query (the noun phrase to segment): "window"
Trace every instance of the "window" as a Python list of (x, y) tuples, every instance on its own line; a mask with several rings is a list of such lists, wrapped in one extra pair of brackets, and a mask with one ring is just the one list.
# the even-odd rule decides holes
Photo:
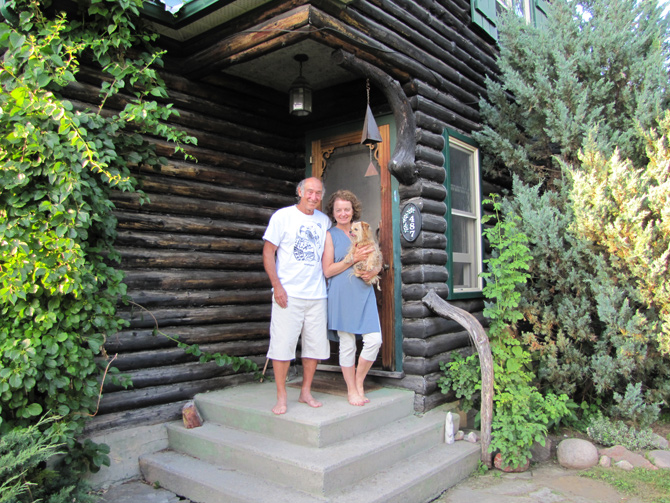
[(445, 149), (446, 175), (445, 186), (447, 190), (447, 232), (446, 230), (449, 275), (448, 284), (451, 299), (477, 296), (481, 294), (482, 282), (480, 275), (482, 268), (481, 198), (480, 185), (479, 152), (472, 140), (455, 132), (445, 131)]
[(546, 22), (548, 0), (471, 0), (471, 16), (472, 22), (483, 30), (495, 40), (498, 40), (497, 23), (499, 14), (504, 10), (510, 10), (514, 12), (519, 16), (524, 18), (528, 24), (533, 24), (537, 27), (542, 27)]

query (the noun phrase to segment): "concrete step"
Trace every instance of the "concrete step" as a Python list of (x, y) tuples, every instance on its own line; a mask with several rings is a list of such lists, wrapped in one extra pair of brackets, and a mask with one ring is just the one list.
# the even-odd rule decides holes
[(346, 440), (402, 418), (414, 415), (413, 404), (414, 392), (403, 389), (383, 388), (366, 393), (371, 402), (362, 407), (351, 406), (345, 397), (313, 391), (313, 397), (324, 403), (324, 407), (312, 408), (304, 404), (298, 403), (299, 389), (287, 387), (288, 397), (288, 410), (286, 414), (278, 416), (270, 412), (276, 401), (276, 388), (273, 382), (251, 383), (197, 395), (195, 399), (197, 407), (206, 422), (211, 422), (238, 429), (258, 433), (289, 442), (307, 446), (322, 447)]
[(356, 484), (346, 486), (331, 496), (323, 497), (308, 494), (288, 486), (271, 482), (242, 472), (213, 465), (189, 456), (171, 451), (166, 451), (143, 456), (140, 460), (140, 465), (146, 480), (159, 485), (179, 495), (201, 503), (288, 503), (426, 503), (468, 476), (476, 468), (480, 449), (479, 445), (461, 441), (451, 445), (440, 444), (427, 451), (401, 461)]
[(140, 457), (140, 468), (146, 481), (164, 488), (197, 503), (266, 503), (270, 501), (274, 503), (325, 503), (324, 499), (303, 493), (289, 487), (278, 485), (238, 471), (226, 469), (174, 451), (164, 451)]
[(288, 485), (318, 496), (332, 494), (340, 488), (352, 485), (395, 463), (443, 443), (445, 410), (436, 409), (422, 416), (411, 415), (341, 442), (323, 447), (305, 446), (253, 432), (244, 431), (212, 423), (206, 423), (200, 428), (187, 429), (180, 423), (169, 424), (168, 431), (170, 448), (210, 463), (241, 471), (279, 483)]

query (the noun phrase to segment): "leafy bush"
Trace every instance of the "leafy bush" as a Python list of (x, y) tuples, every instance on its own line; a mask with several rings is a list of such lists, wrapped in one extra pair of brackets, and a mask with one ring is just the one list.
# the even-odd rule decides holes
[[(488, 202), (493, 203), (498, 220), (495, 226), (484, 232), (493, 250), (493, 257), (486, 260), (487, 272), (481, 275), (487, 280), (483, 292), (486, 298), (484, 314), (491, 320), (488, 333), (493, 356), (494, 386), (491, 452), (498, 450), (501, 454), (503, 465), (514, 468), (524, 465), (530, 457), (530, 448), (536, 441), (544, 445), (547, 430), (570, 414), (568, 396), (549, 393), (543, 394), (534, 386), (536, 378), (532, 370), (531, 354), (523, 345), (518, 335), (517, 324), (523, 317), (519, 309), (520, 294), (516, 287), (527, 282), (530, 255), (526, 237), (519, 229), (519, 217), (510, 213), (504, 220), (498, 217), (502, 203), (495, 197)], [(459, 397), (464, 397), (460, 405), (465, 409), (472, 405), (474, 395), (481, 387), (479, 359), (474, 355), (466, 359), (458, 358), (442, 367), (446, 374), (438, 380), (443, 393), (453, 389)]]
[(652, 430), (648, 428), (639, 430), (632, 426), (627, 426), (623, 421), (617, 420), (612, 420), (602, 415), (598, 415), (592, 419), (590, 424), (587, 429), (588, 436), (595, 442), (605, 446), (621, 445), (632, 451), (639, 451), (651, 448), (657, 448), (656, 438)]
[(512, 16), (506, 16), (499, 31), (501, 80), (487, 82), (488, 100), (480, 102), (487, 125), (475, 137), (489, 154), (485, 169), (491, 174), (513, 174), (513, 195), (503, 203), (503, 214), (520, 216), (520, 230), (528, 237), (530, 281), (519, 284), (520, 338), (532, 354), (541, 390), (570, 395), (574, 402), (598, 405), (604, 412), (645, 425), (655, 420), (661, 403), (670, 403), (670, 369), (668, 325), (668, 261), (670, 230), (668, 226), (667, 117), (670, 95), (667, 77), (670, 58), (669, 20), (655, 3), (627, 0), (555, 1), (548, 4), (547, 24), (539, 30)]

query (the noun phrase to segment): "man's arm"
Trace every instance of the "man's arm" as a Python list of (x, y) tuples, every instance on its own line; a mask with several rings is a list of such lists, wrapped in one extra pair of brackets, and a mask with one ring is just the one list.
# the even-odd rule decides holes
[(283, 308), (286, 308), (288, 304), (288, 296), (279, 279), (276, 270), (276, 262), (275, 255), (278, 247), (272, 243), (266, 240), (264, 244), (263, 253), (263, 260), (264, 268), (271, 282), (274, 292), (274, 297), (278, 305)]

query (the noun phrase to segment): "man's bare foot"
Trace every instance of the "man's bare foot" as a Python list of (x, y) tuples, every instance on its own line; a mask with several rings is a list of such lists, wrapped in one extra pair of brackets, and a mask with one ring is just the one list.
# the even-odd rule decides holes
[(272, 412), (277, 415), (285, 414), (287, 411), (287, 405), (286, 400), (278, 400), (276, 404), (272, 409)]
[(356, 393), (357, 394), (348, 394), (348, 400), (351, 405), (358, 406), (362, 406), (366, 403), (365, 398)]
[(298, 401), (301, 403), (305, 403), (311, 407), (316, 408), (321, 407), (323, 404), (312, 397), (310, 393), (307, 393), (301, 392), (300, 396)]

